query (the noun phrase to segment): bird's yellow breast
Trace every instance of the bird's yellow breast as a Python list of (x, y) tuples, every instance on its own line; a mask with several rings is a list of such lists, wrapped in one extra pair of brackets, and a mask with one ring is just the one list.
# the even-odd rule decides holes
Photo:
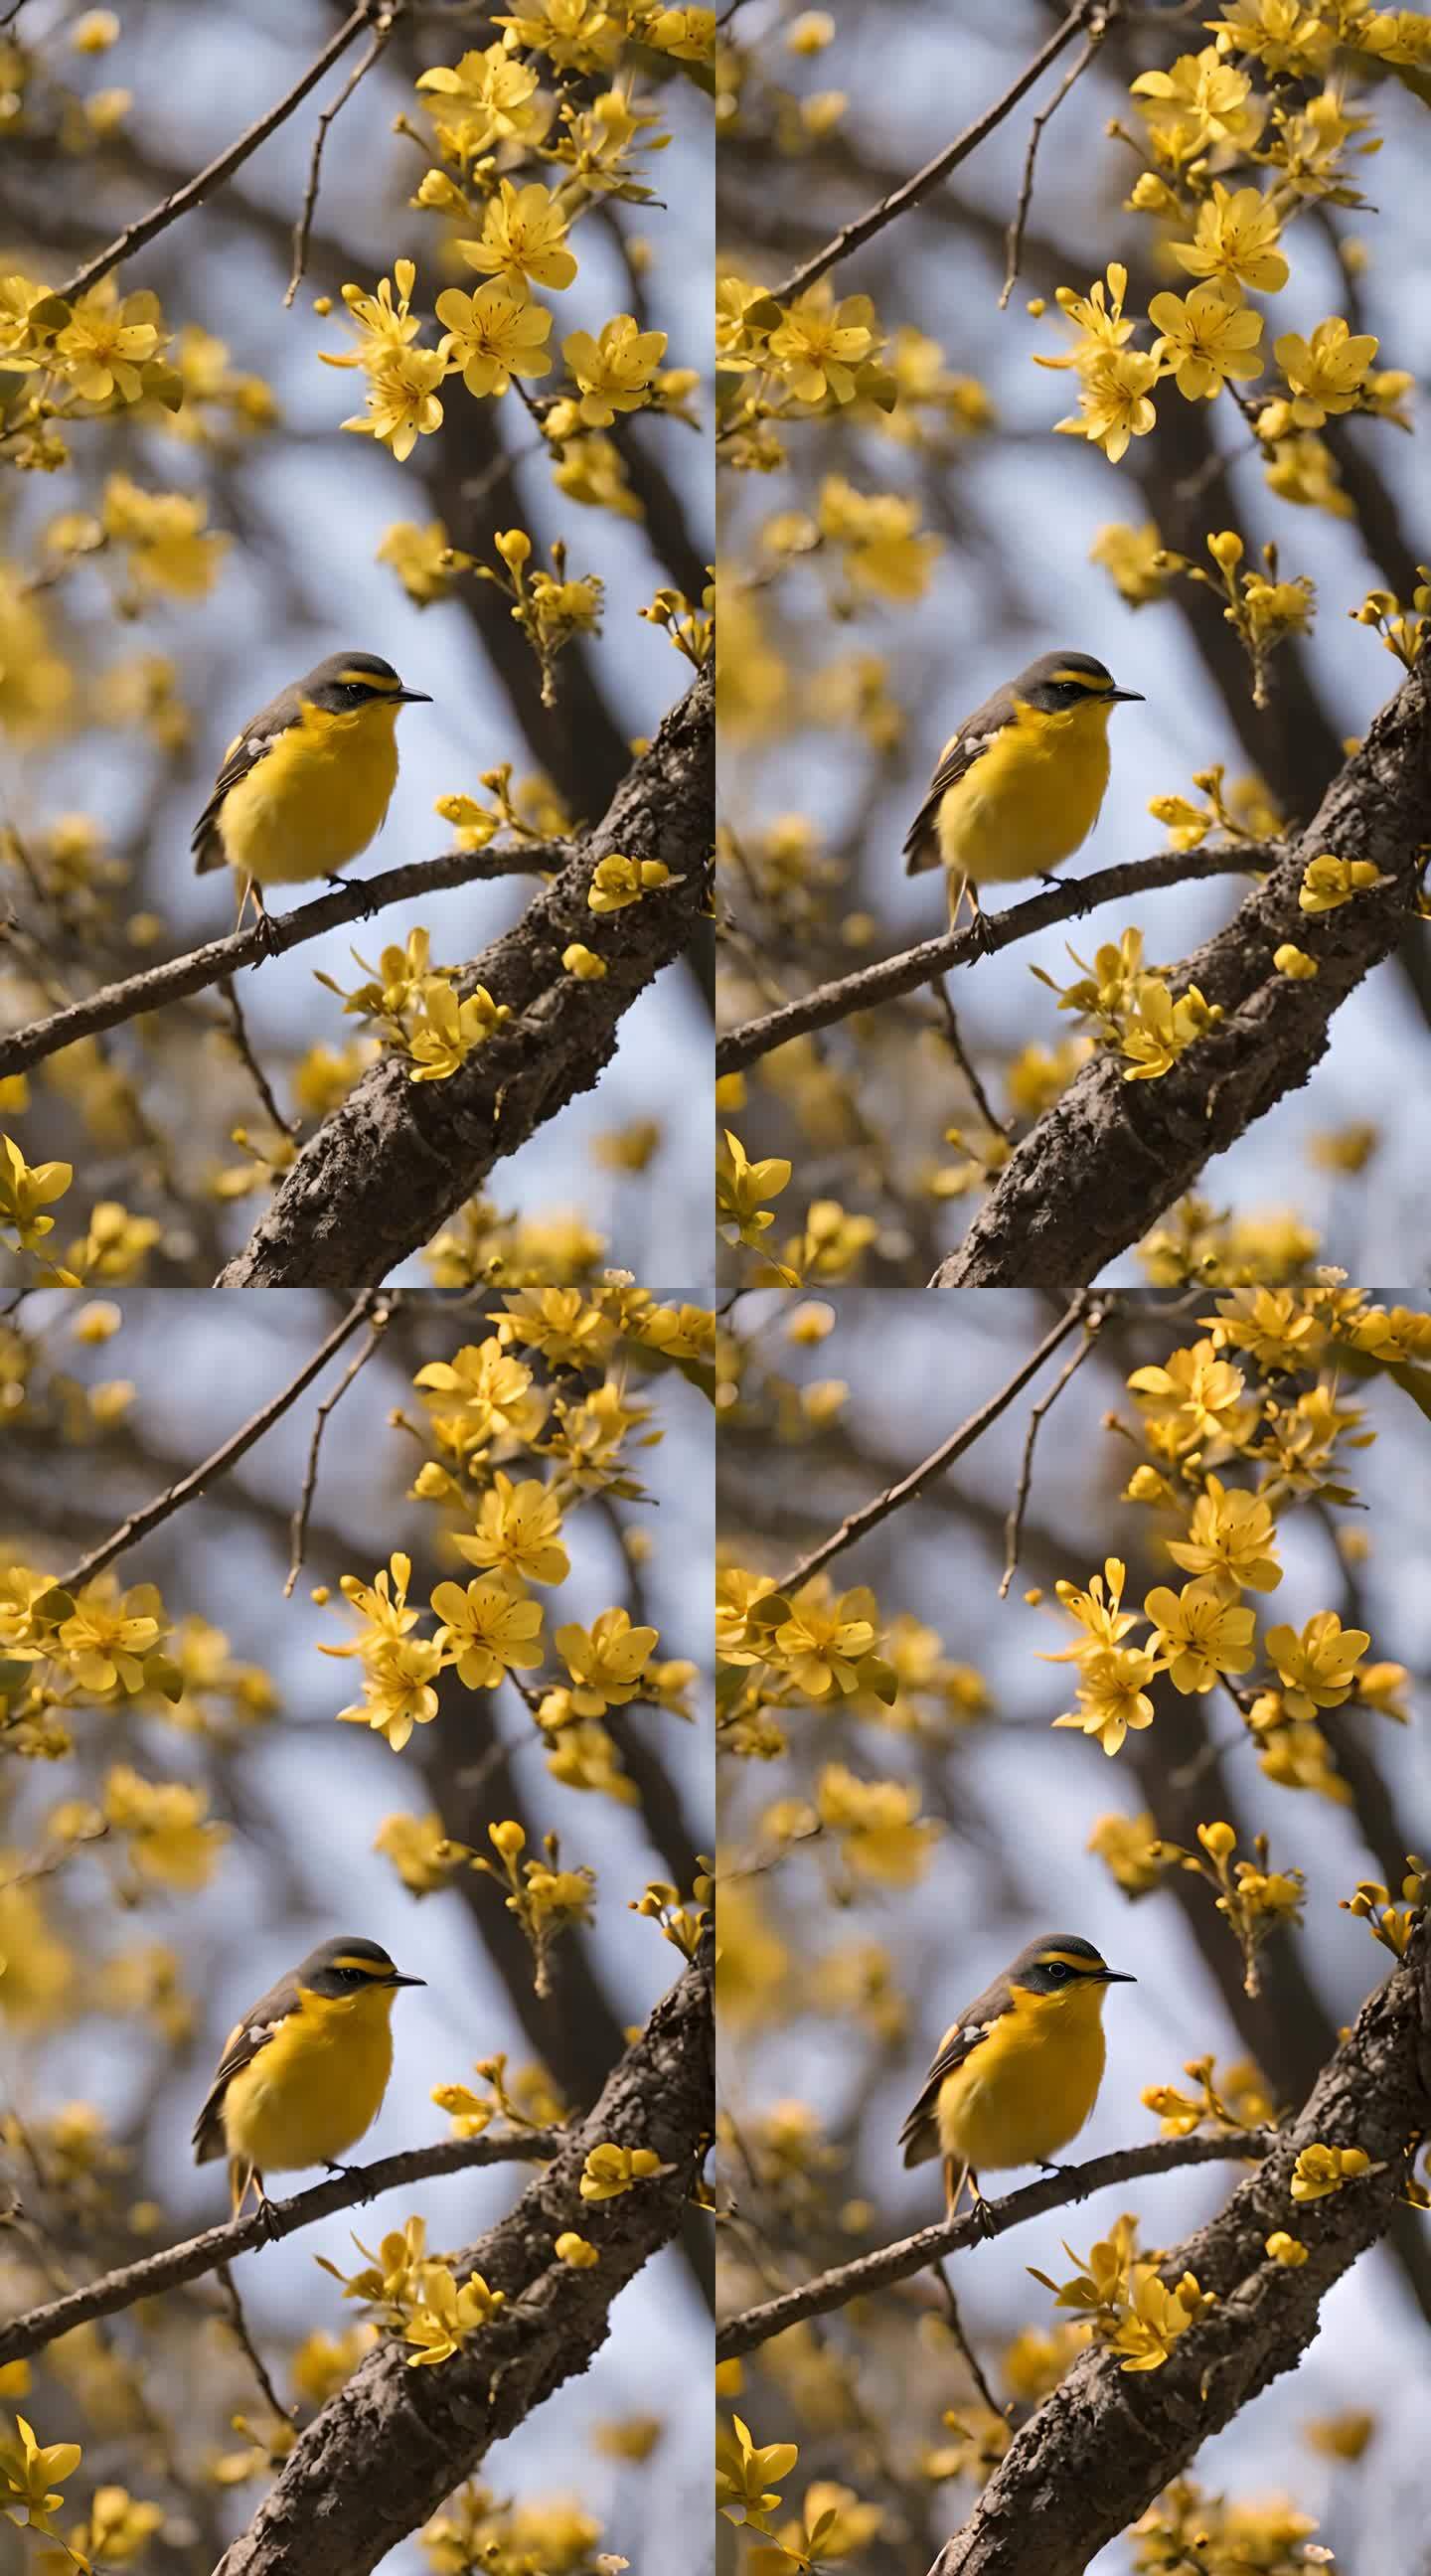
[(937, 2115), (941, 2153), (980, 2172), (1050, 2160), (1083, 2127), (1093, 2108), (1105, 2066), (1105, 2043), (1101, 2017), (1103, 1987), (1077, 1987), (1057, 1996), (1031, 1996), (1015, 1987), (1013, 2006), (940, 2086)]
[(298, 882), (338, 870), (360, 854), (380, 830), (397, 776), (396, 706), (377, 703), (337, 715), (306, 702), (300, 717), (229, 791), (217, 816), (218, 833), (229, 864), (263, 884)]
[(288, 2016), (274, 2036), (228, 2084), (223, 2097), (222, 2116), (228, 2153), (261, 2171), (288, 2170), (339, 2159), (371, 2125), (381, 2105), (392, 2066), (391, 1988), (385, 1988), (334, 2001), (304, 1991), (300, 2010)]
[(1109, 779), (1108, 703), (1091, 701), (1070, 711), (1046, 715), (1019, 702), (1017, 714), (942, 797), (937, 826), (940, 853), (946, 867), (978, 884), (1019, 880), (1054, 868), (1078, 849), (1095, 824)]

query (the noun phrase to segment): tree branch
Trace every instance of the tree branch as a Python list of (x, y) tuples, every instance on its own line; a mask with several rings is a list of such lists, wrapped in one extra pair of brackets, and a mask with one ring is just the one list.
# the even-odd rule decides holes
[(406, 0), (358, 0), (358, 4), (297, 82), (278, 103), (195, 176), (127, 228), (54, 291), (67, 302), (73, 302), (125, 259), (210, 195), (286, 120), (378, 11), (389, 18), (400, 14)]
[[(957, 2219), (946, 2219), (834, 2269), (734, 2317), (717, 2330), (716, 2361), (738, 2358), (791, 2326), (911, 2277), (945, 2255), (979, 2245), (987, 2228), (972, 2211)], [(1072, 2205), (1111, 2185), (1192, 2165), (1235, 2159), (1257, 2160), (1270, 2152), (1272, 2133), (1257, 2131), (1234, 2137), (1218, 2136), (1159, 2139), (1115, 2151), (1045, 2177), (1005, 2196), (982, 2204), (994, 2234), (1001, 2234), (1052, 2209)]]
[[(1431, 662), (1414, 668), (1331, 784), (1311, 825), (1291, 844), (1221, 932), (1164, 974), (1175, 992), (1195, 984), (1226, 1016), (1158, 1079), (1128, 1083), (1118, 1058), (1098, 1054), (1017, 1147), (960, 1247), (942, 1263), (931, 1284), (939, 1286), (1041, 1286), (1060, 1296), (1091, 1280), (1191, 1186), (1212, 1155), (1225, 1150), (1288, 1091), (1304, 1083), (1328, 1047), (1330, 1020), (1339, 1005), (1404, 938), (1431, 838)], [(1307, 862), (1324, 851), (1375, 863), (1387, 880), (1323, 916), (1302, 914), (1297, 897)], [(1274, 951), (1289, 940), (1316, 958), (1317, 976), (1295, 981), (1273, 967)]]
[[(569, 2377), (587, 2368), (609, 2333), (610, 2309), (619, 2291), (677, 2232), (713, 2123), (713, 2034), (708, 1957), (686, 1969), (616, 2066), (588, 2118), (562, 2135), (556, 2160), (530, 2184), (510, 2214), (450, 2262), (459, 2280), (474, 2270), (506, 2295), (507, 2308), (440, 2367), (408, 2368), (402, 2343), (385, 2337), (305, 2431), (245, 2532), (231, 2544), (215, 2576), (364, 2576), (478, 2466), (493, 2443), (506, 2436)], [(612, 2201), (589, 2205), (578, 2194), (587, 2150), (605, 2140), (656, 2151), (663, 2171)], [(599, 2247), (599, 2263), (579, 2271), (553, 2258), (553, 2241), (571, 2228)]]
[(166, 1489), (149, 1504), (133, 1514), (65, 1574), (55, 1579), (63, 1590), (76, 1591), (139, 1540), (197, 1496), (248, 1451), (291, 1406), (366, 1318), (372, 1316), (375, 1302), (372, 1292), (364, 1291), (291, 1380), (218, 1449)]
[(391, 2189), (436, 2176), (480, 2166), (548, 2158), (558, 2154), (564, 2133), (554, 2129), (444, 2141), (391, 2154), (365, 2167), (348, 2169), (284, 2201), (269, 2201), (267, 2219), (260, 2211), (223, 2223), (177, 2245), (145, 2257), (0, 2326), (0, 2366), (38, 2352), (75, 2327), (112, 2314), (222, 2268), (240, 2254), (297, 2231), (344, 2208), (364, 2203)]
[[(663, 720), (650, 747), (631, 767), (603, 819), (510, 930), (462, 970), (461, 990), (481, 984), (513, 1014), (447, 1081), (413, 1084), (406, 1060), (390, 1055), (375, 1064), (304, 1146), (242, 1253), (224, 1268), (217, 1284), (228, 1287), (374, 1284), (427, 1241), (446, 1216), (577, 1092), (592, 1087), (615, 1051), (622, 1016), (660, 970), (682, 952), (702, 914), (712, 830), (713, 676), (707, 669)], [(664, 861), (679, 880), (610, 916), (593, 914), (586, 901), (597, 861), (612, 852)], [(562, 952), (575, 941), (597, 950), (608, 970), (601, 980), (581, 980), (562, 967)]]
[(972, 929), (943, 933), (906, 951), (821, 986), (802, 997), (727, 1032), (717, 1044), (717, 1076), (740, 1070), (789, 1040), (929, 984), (952, 967), (973, 963), (990, 949), (1001, 950), (1059, 922), (1081, 917), (1101, 905), (1177, 884), (1269, 867), (1280, 852), (1280, 844), (1242, 843), (1223, 847), (1157, 854), (1144, 861), (1123, 863), (1059, 885), (995, 913), (984, 913), (985, 939)]
[(776, 301), (787, 305), (835, 265), (923, 199), (998, 126), (1092, 17), (1106, 14), (1098, 0), (1082, 0), (998, 100), (935, 157), (863, 215), (843, 227), (825, 246), (769, 291)]
[[(1218, 2300), (1210, 2315), (1179, 2338), (1162, 2368), (1129, 2378), (1114, 2357), (1091, 2349), (1021, 2430), (966, 2522), (940, 2552), (930, 2576), (1080, 2576), (1106, 2542), (1125, 2530), (1205, 2442), (1278, 2375), (1297, 2366), (1318, 2331), (1321, 2300), (1361, 2253), (1386, 2234), (1405, 2186), (1409, 2151), (1431, 2123), (1431, 1925), (1423, 1917), (1402, 1962), (1363, 2006), (1352, 2031), (1321, 2072), (1297, 2120), (1266, 2139), (1262, 2162), (1212, 2221), (1167, 2255), (1159, 2270), (1171, 2282), (1187, 2270)], [(1290, 2197), (1291, 2170), (1301, 2149), (1314, 2143), (1362, 2146), (1373, 2170), (1325, 2199), (1301, 2205)], [(1264, 2241), (1274, 2229), (1296, 2234), (1309, 2249), (1306, 2263), (1290, 2269), (1267, 2258)], [(1057, 2513), (1042, 2510), (1050, 2494), (1058, 2498)]]
[(847, 1516), (830, 1536), (805, 1555), (776, 1588), (787, 1595), (796, 1591), (842, 1551), (911, 1500), (966, 1452), (1000, 1415), (1088, 1312), (1088, 1300), (1080, 1294), (1010, 1379), (931, 1454), (869, 1502)]
[(368, 879), (352, 881), (285, 914), (268, 914), (268, 926), (233, 932), (180, 957), (103, 988), (76, 1003), (0, 1039), (0, 1077), (27, 1069), (72, 1043), (232, 978), (236, 971), (292, 949), (348, 921), (370, 918), (386, 907), (470, 883), (559, 869), (571, 856), (570, 843), (541, 843), (475, 852), (456, 851), (388, 870)]

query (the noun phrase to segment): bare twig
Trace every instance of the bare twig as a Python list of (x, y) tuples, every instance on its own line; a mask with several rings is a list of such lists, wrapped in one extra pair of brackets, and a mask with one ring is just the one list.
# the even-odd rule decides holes
[(284, 308), (291, 308), (305, 271), (311, 233), (319, 191), (322, 159), (328, 130), (347, 101), (383, 53), (392, 34), (398, 12), (392, 5), (385, 5), (378, 14), (369, 48), (353, 69), (333, 103), (318, 117), (302, 208), (294, 233), (293, 267), (284, 297)]
[(922, 200), (999, 125), (1093, 15), (1097, 0), (1081, 0), (1001, 97), (945, 149), (863, 215), (843, 227), (829, 242), (769, 292), (782, 305), (791, 302), (836, 264)]
[(991, 2415), (998, 2416), (1005, 2413), (995, 2398), (976, 2354), (963, 2326), (954, 2290), (943, 2260), (936, 2260), (931, 2267), (939, 2284), (945, 2304), (947, 2324), (982, 2401)]
[(392, 1307), (382, 1302), (375, 1307), (368, 1337), (335, 1388), (317, 1407), (299, 1504), (293, 1514), (291, 1563), (284, 1587), (284, 1599), (291, 1597), (303, 1565), (308, 1526), (315, 1494), (320, 1451), (327, 1420), (345, 1393), (378, 1350), (392, 1316)]
[(235, 1047), (253, 1082), (265, 1112), (282, 1134), (292, 1140), (297, 1132), (296, 1124), (287, 1119), (279, 1108), (275, 1096), (250, 1042), (242, 1009), (232, 978), (226, 975), (218, 988), (230, 1020)]
[(499, 850), (457, 851), (382, 872), (378, 876), (345, 884), (287, 914), (267, 916), (267, 930), (261, 925), (211, 941), (182, 957), (103, 988), (82, 1000), (0, 1039), (0, 1077), (25, 1069), (78, 1040), (219, 983), (243, 968), (288, 951), (350, 920), (367, 918), (390, 905), (471, 883), (558, 870), (570, 856), (570, 844), (541, 842)]
[(948, 988), (947, 977), (941, 976), (935, 980), (935, 991), (941, 1012), (946, 1040), (986, 1126), (994, 1133), (1008, 1135), (1011, 1123), (999, 1118), (993, 1109), (973, 1062), (964, 1046), (955, 1008)]
[(1006, 1561), (997, 1597), (1006, 1599), (1018, 1564), (1023, 1523), (1029, 1497), (1034, 1453), (1041, 1422), (1062, 1392), (1093, 1351), (1105, 1318), (1103, 1308), (1091, 1305), (1084, 1317), (1084, 1340), (1062, 1370), (1051, 1389), (1031, 1407), (1016, 1496), (1006, 1524)]
[(1117, 0), (1106, 8), (1095, 8), (1088, 18), (1088, 37), (1082, 52), (1062, 80), (1051, 100), (1032, 119), (1021, 185), (1015, 214), (1009, 227), (1006, 275), (999, 299), (999, 310), (1005, 310), (1018, 277), (1026, 227), (1031, 205), (1036, 161), (1042, 132), (1067, 95), (1096, 58), (1116, 9)]
[(34, 2354), (76, 2326), (119, 2311), (212, 2272), (239, 2255), (308, 2226), (336, 2212), (412, 2182), (488, 2164), (548, 2160), (558, 2153), (563, 2139), (558, 2129), (534, 2130), (499, 2136), (444, 2140), (393, 2154), (365, 2167), (347, 2168), (289, 2199), (277, 2201), (126, 2266), (0, 2326), (0, 2365)]
[(285, 2407), (279, 2398), (260, 2354), (251, 2337), (229, 2263), (225, 2260), (217, 2266), (217, 2278), (233, 2332), (251, 2366), (264, 2399), (274, 2414), (281, 2420), (291, 2420), (293, 2410)]
[[(793, 2325), (914, 2275), (945, 2255), (979, 2245), (984, 2235), (1003, 2233), (1050, 2210), (1076, 2203), (1111, 2185), (1192, 2165), (1229, 2160), (1261, 2161), (1274, 2142), (1275, 2132), (1256, 2131), (1238, 2135), (1154, 2140), (1062, 2169), (998, 2200), (983, 2200), (981, 2211), (942, 2221), (817, 2277), (729, 2320), (716, 2334), (716, 2361), (738, 2358)], [(7, 2348), (0, 2334), (0, 2361)]]
[(374, 0), (361, 0), (296, 83), (278, 103), (192, 179), (127, 228), (54, 291), (67, 302), (74, 301), (129, 256), (210, 195), (279, 127), (373, 17)]
[(778, 1583), (777, 1590), (788, 1595), (797, 1590), (849, 1545), (888, 1518), (957, 1460), (999, 1417), (1057, 1347), (1085, 1317), (1089, 1302), (1085, 1291), (1075, 1298), (1049, 1333), (1003, 1387), (961, 1425), (948, 1440), (895, 1483), (849, 1516)]
[[(1282, 853), (1282, 844), (1241, 842), (1235, 846), (1160, 853), (1145, 861), (1126, 863), (1069, 880), (1002, 911), (981, 915), (983, 929), (943, 933), (895, 956), (821, 986), (797, 1000), (730, 1030), (717, 1041), (716, 1071), (721, 1076), (743, 1069), (787, 1041), (913, 990), (951, 968), (972, 963), (990, 950), (1002, 950), (1041, 930), (1092, 911), (1097, 906), (1183, 883), (1235, 873), (1255, 873), (1270, 867)], [(0, 1048), (0, 1072), (10, 1069)]]
[(126, 1521), (58, 1580), (62, 1589), (75, 1591), (186, 1504), (244, 1455), (295, 1401), (364, 1320), (374, 1314), (374, 1291), (365, 1289), (292, 1380), (223, 1445)]

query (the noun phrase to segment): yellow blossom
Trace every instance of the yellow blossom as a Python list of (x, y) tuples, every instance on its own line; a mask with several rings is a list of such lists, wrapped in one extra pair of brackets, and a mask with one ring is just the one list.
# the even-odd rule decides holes
[(544, 1616), (540, 1605), (529, 1600), (516, 1583), (496, 1574), (462, 1585), (451, 1581), (438, 1584), (431, 1596), (432, 1608), (442, 1624), (436, 1643), (452, 1654), (459, 1680), (469, 1689), (495, 1689), (506, 1671), (536, 1668), (543, 1659), (539, 1640)]
[(1321, 2144), (1314, 2144), (1302, 2150), (1296, 2160), (1290, 2187), (1292, 2200), (1305, 2204), (1333, 2194), (1370, 2171), (1371, 2161), (1366, 2151), (1358, 2147), (1336, 2148)]
[(589, 428), (608, 428), (618, 412), (627, 413), (640, 409), (650, 398), (650, 381), (666, 350), (666, 333), (640, 330), (632, 315), (617, 315), (604, 324), (598, 339), (583, 330), (569, 336), (562, 344), (563, 359), (581, 391), (580, 418)]
[(1276, 207), (1253, 186), (1231, 191), (1214, 179), (1211, 196), (1200, 205), (1193, 242), (1174, 242), (1173, 255), (1189, 274), (1218, 283), (1231, 300), (1240, 301), (1244, 287), (1275, 293), (1286, 284), (1289, 273), (1287, 260), (1277, 248), (1281, 223)]
[(1263, 361), (1254, 352), (1262, 334), (1262, 317), (1239, 303), (1230, 303), (1215, 285), (1195, 287), (1185, 300), (1167, 291), (1155, 295), (1149, 303), (1149, 318), (1160, 334), (1152, 353), (1173, 375), (1179, 391), (1189, 400), (1214, 398), (1227, 380), (1256, 377)]
[(1328, 851), (1307, 862), (1298, 896), (1299, 909), (1305, 914), (1316, 915), (1338, 908), (1359, 894), (1388, 881), (1372, 861), (1340, 859)]
[(1355, 1668), (1371, 1643), (1369, 1633), (1357, 1629), (1343, 1630), (1337, 1612), (1324, 1611), (1314, 1615), (1299, 1633), (1286, 1624), (1267, 1630), (1264, 1649), (1282, 1681), (1285, 1707), (1293, 1718), (1312, 1718), (1318, 1709), (1340, 1707), (1355, 1689)]
[(1285, 2231), (1277, 2230), (1265, 2239), (1265, 2252), (1274, 2263), (1287, 2268), (1298, 2268), (1308, 2260), (1308, 2248), (1303, 2242)]
[(1255, 1617), (1253, 1610), (1229, 1606), (1214, 1584), (1194, 1581), (1175, 1594), (1169, 1587), (1156, 1587), (1145, 1597), (1144, 1612), (1154, 1626), (1149, 1648), (1165, 1660), (1172, 1686), (1185, 1695), (1210, 1691), (1222, 1675), (1244, 1673), (1254, 1661)]
[(475, 1532), (454, 1534), (454, 1545), (467, 1561), (482, 1568), (503, 1568), (513, 1577), (546, 1584), (559, 1584), (567, 1579), (571, 1562), (561, 1541), (562, 1515), (560, 1499), (553, 1489), (532, 1478), (516, 1484), (498, 1469), (491, 1487), (481, 1496)]
[(459, 240), (455, 246), (471, 267), (498, 279), (515, 302), (526, 300), (528, 280), (557, 292), (567, 288), (577, 275), (577, 261), (565, 247), (567, 220), (553, 193), (537, 182), (519, 188), (505, 178), (500, 181), (498, 194), (489, 200), (481, 240)]
[(579, 2185), (580, 2197), (589, 2203), (600, 2203), (625, 2194), (639, 2183), (659, 2174), (662, 2161), (653, 2149), (625, 2147), (607, 2140), (588, 2151)]
[(473, 397), (505, 394), (512, 376), (535, 377), (549, 373), (552, 362), (544, 347), (553, 318), (545, 308), (514, 297), (503, 284), (491, 283), (469, 296), (457, 288), (446, 289), (436, 299), (435, 311), (447, 334), (448, 362)]
[(553, 1643), (572, 1675), (571, 1705), (576, 1716), (583, 1718), (601, 1717), (609, 1706), (622, 1705), (638, 1696), (646, 1666), (659, 1637), (656, 1628), (632, 1623), (625, 1608), (615, 1607), (602, 1611), (588, 1630), (573, 1622), (554, 1631)]
[[(1168, 1541), (1168, 1553), (1184, 1571), (1208, 1578), (1226, 1599), (1243, 1590), (1272, 1591), (1280, 1584), (1283, 1572), (1275, 1557), (1276, 1527), (1269, 1504), (1262, 1497), (1226, 1487), (1211, 1473), (1192, 1511), (1187, 1538)], [(1240, 1373), (1232, 1372), (1238, 1396), (1243, 1388)]]
[(1309, 341), (1298, 334), (1285, 334), (1274, 343), (1274, 355), (1292, 389), (1291, 419), (1302, 429), (1319, 429), (1329, 413), (1339, 414), (1357, 408), (1364, 380), (1379, 345), (1373, 335), (1353, 334), (1342, 317), (1330, 317), (1317, 325)]

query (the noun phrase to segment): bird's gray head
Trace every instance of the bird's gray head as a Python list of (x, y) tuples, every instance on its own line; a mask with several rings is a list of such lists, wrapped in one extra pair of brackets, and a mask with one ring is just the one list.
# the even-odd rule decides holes
[(422, 1985), (427, 1981), (400, 1973), (386, 1951), (379, 1943), (361, 1936), (341, 1936), (318, 1945), (301, 1963), (295, 1973), (298, 1987), (329, 1999), (346, 1999), (370, 1990)]
[(406, 687), (391, 664), (376, 654), (356, 650), (332, 654), (317, 665), (296, 685), (300, 699), (335, 714), (351, 713), (376, 704), (432, 703), (429, 694)]
[(1042, 1936), (1028, 1944), (1009, 1969), (1009, 1983), (1037, 1995), (1052, 1995), (1082, 1987), (1106, 1985), (1111, 1982), (1136, 1982), (1128, 1973), (1111, 1970), (1096, 1947), (1082, 1936), (1058, 1934)]
[(1048, 713), (1066, 713), (1091, 704), (1111, 705), (1123, 701), (1142, 700), (1142, 693), (1129, 691), (1117, 685), (1105, 665), (1090, 654), (1069, 650), (1044, 654), (1025, 668), (1010, 685), (1014, 698)]

